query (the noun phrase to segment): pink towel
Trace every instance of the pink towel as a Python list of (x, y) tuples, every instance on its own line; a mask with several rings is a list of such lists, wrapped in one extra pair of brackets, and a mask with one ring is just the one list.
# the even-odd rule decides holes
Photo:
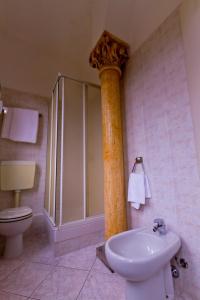
[(2, 127), (1, 136), (3, 138), (9, 139), (17, 142), (21, 142), (36, 143), (37, 139), (38, 128), (39, 120), (39, 115), (38, 111), (28, 109), (14, 108), (8, 108), (7, 114), (4, 115), (3, 123)]

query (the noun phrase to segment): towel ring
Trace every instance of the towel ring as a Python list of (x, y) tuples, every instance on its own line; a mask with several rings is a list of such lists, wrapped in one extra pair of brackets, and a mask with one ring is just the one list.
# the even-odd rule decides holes
[(141, 164), (143, 171), (145, 174), (145, 170), (143, 161), (143, 157), (136, 157), (132, 170), (132, 173), (134, 173), (136, 169), (136, 165), (139, 164)]

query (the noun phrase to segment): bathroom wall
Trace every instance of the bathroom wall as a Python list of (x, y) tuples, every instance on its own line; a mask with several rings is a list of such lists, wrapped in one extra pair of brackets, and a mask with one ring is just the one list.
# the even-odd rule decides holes
[(191, 1), (184, 0), (180, 10), (181, 21), (184, 46), (185, 54), (186, 66), (188, 77), (190, 100), (192, 114), (195, 134), (195, 138), (196, 142), (199, 161), (199, 171), (200, 169), (200, 137), (199, 133), (200, 123), (200, 103), (199, 99), (200, 91), (200, 61), (199, 57), (200, 49), (200, 21), (199, 23), (200, 17), (200, 0), (189, 0)]
[(150, 182), (152, 194), (152, 198), (138, 211), (129, 206), (130, 218), (130, 227), (147, 226), (152, 226), (154, 218), (159, 217), (164, 218), (168, 226), (180, 235), (182, 240), (182, 247), (181, 254), (188, 262), (190, 267), (186, 270), (182, 269), (180, 278), (175, 282), (177, 295), (183, 294), (187, 300), (199, 300), (200, 290), (200, 238), (199, 234), (200, 228), (200, 203), (199, 199), (200, 191), (200, 180), (198, 170), (193, 126), (191, 114), (190, 102), (183, 44), (180, 23), (179, 11), (176, 11), (166, 20), (130, 58), (125, 74), (124, 87), (124, 120), (126, 163), (126, 174), (128, 179), (128, 174), (131, 170), (136, 156), (143, 156), (145, 166)]
[[(47, 134), (48, 116), (48, 98), (46, 98), (26, 93), (10, 89), (3, 89), (2, 97), (4, 101), (4, 106), (10, 107), (14, 107), (27, 108), (38, 110), (41, 115), (42, 115), (39, 120), (39, 127), (37, 143), (36, 144), (15, 142), (8, 140), (0, 138), (0, 160), (31, 160), (36, 161), (37, 167), (36, 171), (35, 184), (33, 190), (21, 191), (21, 201), (22, 205), (26, 205), (30, 206), (33, 210), (34, 214), (40, 214), (43, 212), (44, 202), (45, 183), (46, 165)], [(12, 192), (6, 192), (0, 191), (0, 210), (9, 207), (13, 206), (13, 196)], [(0, 129), (1, 131), (2, 118), (2, 114), (0, 117)]]

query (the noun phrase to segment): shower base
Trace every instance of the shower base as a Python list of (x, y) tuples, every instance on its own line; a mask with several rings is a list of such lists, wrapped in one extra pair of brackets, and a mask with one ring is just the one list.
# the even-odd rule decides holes
[(94, 216), (96, 217), (90, 217), (85, 219), (71, 222), (58, 226), (53, 223), (50, 218), (46, 211), (44, 212), (45, 218), (45, 222), (49, 238), (50, 241), (54, 249), (55, 256), (60, 256), (79, 249), (92, 245), (99, 243), (104, 243), (104, 215)]

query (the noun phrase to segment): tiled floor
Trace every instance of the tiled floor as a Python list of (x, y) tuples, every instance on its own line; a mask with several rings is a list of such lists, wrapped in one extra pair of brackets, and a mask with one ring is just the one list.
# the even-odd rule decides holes
[(12, 260), (6, 260), (0, 259), (0, 300), (25, 300), (30, 299), (53, 300), (102, 300), (106, 299), (113, 300), (125, 300), (125, 283), (123, 279), (117, 275), (110, 272), (95, 256), (96, 246), (90, 246), (85, 248), (57, 258), (53, 258), (53, 253), (45, 237), (41, 239), (36, 236), (30, 240), (25, 240), (25, 249), (24, 253), (20, 258)]
[[(26, 239), (23, 255), (17, 259), (9, 260), (0, 259), (0, 300), (29, 300), (27, 299), (55, 300), (125, 300), (125, 282), (121, 277), (116, 274), (112, 274), (96, 257), (96, 245), (87, 247), (60, 257), (54, 258), (53, 252), (47, 240), (45, 235), (42, 237), (36, 235), (30, 239)], [(175, 300), (194, 300), (189, 294), (176, 296)]]

